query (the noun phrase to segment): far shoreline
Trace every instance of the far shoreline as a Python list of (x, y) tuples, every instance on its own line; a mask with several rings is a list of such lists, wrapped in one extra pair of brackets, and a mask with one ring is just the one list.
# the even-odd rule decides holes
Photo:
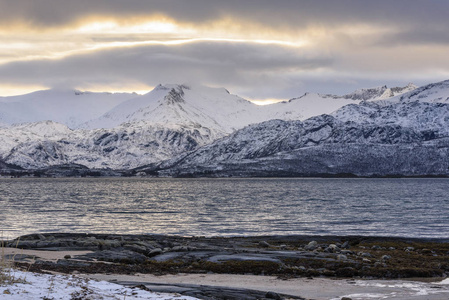
[(373, 242), (378, 241), (387, 241), (424, 242), (449, 243), (449, 235), (447, 238), (439, 237), (423, 237), (401, 236), (375, 235), (361, 235), (353, 234), (347, 235), (325, 234), (321, 235), (317, 234), (286, 234), (234, 235), (189, 235), (167, 234), (150, 233), (134, 234), (98, 232), (35, 232), (33, 233), (25, 234), (9, 239), (3, 239), (0, 235), (0, 242), (9, 242), (26, 239), (40, 235), (47, 236), (62, 237), (66, 237), (70, 236), (74, 237), (103, 236), (121, 236), (131, 238), (149, 238), (153, 237), (157, 238), (164, 237), (178, 239), (176, 238), (197, 239), (251, 239), (272, 239), (285, 240), (294, 239), (306, 241), (316, 240), (325, 242), (345, 239), (349, 241), (354, 240), (360, 240)]

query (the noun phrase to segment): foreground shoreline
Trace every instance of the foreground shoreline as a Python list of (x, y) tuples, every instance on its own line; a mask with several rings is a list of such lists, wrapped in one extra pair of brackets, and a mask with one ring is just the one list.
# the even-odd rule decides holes
[[(197, 273), (206, 272), (240, 274), (260, 274), (296, 277), (318, 276), (344, 278), (349, 277), (384, 278), (429, 277), (443, 277), (449, 275), (449, 238), (419, 238), (363, 236), (342, 236), (328, 235), (322, 236), (294, 235), (217, 237), (189, 237), (169, 235), (132, 235), (108, 234), (55, 233), (25, 235), (9, 241), (4, 241), (3, 245), (10, 248), (51, 251), (89, 251), (89, 255), (83, 255), (67, 258), (58, 262), (53, 268), (60, 269), (75, 270), (81, 268), (88, 269), (94, 265), (100, 268), (116, 268), (116, 272), (128, 273), (127, 266), (151, 273), (161, 274), (182, 272), (187, 273)], [(37, 260), (38, 265), (46, 260)]]
[[(263, 279), (274, 278), (281, 280), (310, 280), (317, 278), (352, 280), (375, 279), (400, 279), (418, 277), (439, 280), (449, 275), (449, 239), (433, 238), (414, 238), (351, 236), (312, 236), (300, 235), (278, 236), (216, 237), (187, 237), (163, 235), (77, 234), (73, 233), (47, 233), (26, 235), (4, 243), (7, 259), (13, 260), (18, 267), (25, 268), (33, 272), (54, 272), (68, 274), (85, 274), (90, 278), (95, 277), (99, 279), (116, 280), (120, 283), (129, 285), (130, 281), (118, 279), (122, 276), (137, 276), (133, 282), (138, 284), (142, 276), (165, 276), (178, 276), (183, 274), (208, 278), (215, 276), (256, 276)], [(204, 288), (196, 286), (196, 294), (191, 291), (195, 285), (185, 286), (173, 285), (165, 291), (171, 292), (181, 289), (199, 297), (205, 293)], [(217, 295), (225, 293), (224, 289), (211, 290), (209, 285), (208, 293), (214, 294), (215, 299), (222, 299)], [(249, 299), (257, 299), (261, 295), (256, 293), (254, 297)], [(234, 288), (228, 294), (237, 293)], [(241, 296), (244, 291), (237, 292)]]

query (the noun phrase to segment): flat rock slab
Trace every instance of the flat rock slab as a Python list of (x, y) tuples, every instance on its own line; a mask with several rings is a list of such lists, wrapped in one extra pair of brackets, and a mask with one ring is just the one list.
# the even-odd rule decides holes
[(216, 255), (209, 258), (208, 261), (218, 263), (228, 261), (267, 261), (277, 263), (279, 263), (280, 265), (281, 261), (280, 260), (275, 258), (269, 257), (262, 255), (250, 255), (238, 254), (234, 254), (232, 255)]
[(305, 300), (305, 298), (290, 295), (280, 294), (269, 291), (268, 292), (246, 289), (222, 287), (218, 286), (195, 285), (191, 284), (175, 284), (171, 285), (155, 283), (126, 281), (112, 281), (115, 283), (126, 286), (133, 287), (143, 287), (154, 292), (173, 293), (177, 293), (186, 296), (192, 296), (200, 299), (213, 300), (242, 300), (285, 299), (300, 299)]

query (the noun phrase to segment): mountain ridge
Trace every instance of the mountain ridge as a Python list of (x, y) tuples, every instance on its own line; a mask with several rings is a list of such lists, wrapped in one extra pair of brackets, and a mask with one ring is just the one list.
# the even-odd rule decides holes
[(361, 89), (343, 96), (308, 93), (288, 101), (264, 106), (258, 106), (221, 88), (213, 88), (184, 85), (160, 85), (147, 94), (127, 99), (119, 99), (120, 103), (96, 119), (91, 119), (78, 129), (72, 129), (65, 125), (50, 121), (11, 125), (0, 129), (0, 135), (4, 141), (0, 148), (0, 159), (5, 165), (32, 170), (46, 169), (66, 165), (98, 170), (118, 170), (124, 174), (144, 174), (162, 176), (290, 176), (311, 176), (315, 174), (353, 174), (359, 176), (395, 176), (448, 175), (447, 154), (449, 130), (449, 80), (417, 88), (411, 84), (400, 88), (389, 88), (385, 86), (369, 89)]

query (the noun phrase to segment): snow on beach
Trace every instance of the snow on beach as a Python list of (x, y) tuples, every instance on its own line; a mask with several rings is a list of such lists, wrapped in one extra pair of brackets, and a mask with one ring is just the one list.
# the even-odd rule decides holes
[(93, 300), (102, 299), (128, 299), (181, 300), (195, 300), (196, 298), (174, 294), (155, 293), (136, 288), (128, 288), (117, 284), (101, 281), (91, 280), (73, 276), (40, 274), (15, 270), (11, 270), (10, 277), (14, 278), (15, 283), (3, 285), (0, 285), (0, 298), (5, 300), (12, 299), (22, 300), (25, 299), (51, 299), (58, 300), (89, 299)]

